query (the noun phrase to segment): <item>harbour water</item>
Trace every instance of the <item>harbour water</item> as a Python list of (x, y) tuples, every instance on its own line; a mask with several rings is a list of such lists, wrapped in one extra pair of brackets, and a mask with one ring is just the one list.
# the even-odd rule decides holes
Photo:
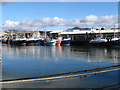
[[(105, 67), (109, 66), (120, 65), (120, 48), (118, 47), (95, 47), (75, 46), (19, 46), (3, 45), (2, 48), (2, 76), (3, 80), (15, 79), (22, 78), (33, 77), (47, 75), (56, 74), (61, 73), (78, 71), (82, 70), (93, 69), (99, 67)], [(82, 78), (62, 79), (54, 80), (50, 80), (43, 82), (38, 81), (36, 82), (30, 82), (16, 83), (2, 84), (3, 89), (4, 88), (101, 88), (110, 86), (110, 87), (114, 88), (118, 88), (119, 84), (118, 86), (119, 81), (118, 79), (119, 77), (118, 72), (120, 71), (111, 71), (113, 72), (108, 72), (95, 75), (92, 75), (88, 77)]]

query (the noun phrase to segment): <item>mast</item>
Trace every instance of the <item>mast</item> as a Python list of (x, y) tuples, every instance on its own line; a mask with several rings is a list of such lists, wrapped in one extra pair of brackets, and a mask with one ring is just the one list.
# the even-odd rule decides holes
[(45, 32), (45, 38), (47, 38), (46, 33), (46, 29)]
[(113, 28), (114, 32), (114, 39), (115, 37), (115, 24)]

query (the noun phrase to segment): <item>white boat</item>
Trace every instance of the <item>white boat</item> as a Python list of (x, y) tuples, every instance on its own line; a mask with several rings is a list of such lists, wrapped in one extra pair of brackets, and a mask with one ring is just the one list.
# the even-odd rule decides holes
[(116, 38), (112, 38), (111, 41), (115, 41), (120, 40), (120, 38), (114, 37)]
[[(115, 28), (114, 30), (114, 37), (109, 41), (109, 45), (112, 46), (120, 46), (120, 37), (117, 36), (115, 32)], [(114, 27), (115, 27), (115, 26), (114, 25)]]
[(94, 39), (90, 40), (90, 43), (102, 43), (107, 42), (107, 39)]
[(120, 46), (120, 38), (114, 37), (116, 38), (112, 38), (109, 42), (109, 45), (112, 46)]

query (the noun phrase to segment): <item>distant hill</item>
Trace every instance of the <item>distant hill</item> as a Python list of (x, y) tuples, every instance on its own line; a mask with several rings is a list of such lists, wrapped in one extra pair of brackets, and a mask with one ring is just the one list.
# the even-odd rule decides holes
[(75, 26), (77, 27), (70, 28), (66, 30), (91, 30), (91, 28), (82, 28)]

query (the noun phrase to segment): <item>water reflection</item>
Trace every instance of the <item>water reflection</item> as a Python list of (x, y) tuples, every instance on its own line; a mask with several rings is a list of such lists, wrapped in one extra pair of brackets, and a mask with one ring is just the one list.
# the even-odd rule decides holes
[(15, 78), (37, 76), (43, 75), (60, 73), (76, 71), (82, 70), (91, 69), (98, 67), (105, 67), (107, 66), (119, 64), (120, 57), (119, 54), (120, 51), (119, 48), (101, 48), (89, 47), (71, 46), (17, 46), (3, 45), (2, 54), (3, 52), (2, 59), (3, 78), (4, 79)]
[(92, 47), (87, 47), (71, 46), (3, 46), (3, 55), (7, 56), (7, 58), (14, 58), (12, 59), (16, 60), (16, 58), (26, 59), (27, 60), (32, 59), (36, 60), (37, 59), (43, 60), (44, 59), (55, 60), (68, 59), (72, 59), (83, 60), (89, 62), (96, 62), (113, 61), (117, 64), (120, 59), (120, 55), (119, 57), (120, 52), (120, 48), (108, 48)]
[[(28, 77), (32, 77), (46, 75), (60, 73), (71, 72), (83, 70), (96, 68), (97, 67), (103, 67), (110, 66), (114, 65), (119, 64), (120, 56), (119, 57), (120, 49), (118, 48), (104, 48), (96, 47), (92, 47), (68, 46), (17, 46), (3, 45), (2, 52), (3, 53), (2, 58), (2, 64), (3, 80), (12, 79), (23, 78)], [(49, 82), (49, 86), (47, 81), (47, 83), (34, 83), (36, 82), (31, 83), (27, 83), (19, 84), (21, 83), (13, 84), (8, 85), (10, 84), (3, 85), (4, 88), (6, 86), (11, 87), (36, 87), (42, 87), (42, 86), (46, 87), (50, 86), (51, 87), (52, 85), (57, 87), (61, 87), (60, 85), (64, 83), (64, 85), (62, 86), (69, 87), (85, 87), (83, 88), (90, 87), (100, 87), (100, 83), (101, 84), (103, 84), (101, 86), (108, 85), (112, 85), (112, 84), (117, 82), (117, 78), (118, 79), (116, 75), (118, 75), (117, 72), (111, 72), (104, 74), (100, 74), (96, 75), (96, 76), (79, 79), (75, 79), (66, 81), (66, 80), (59, 82)], [(68, 83), (71, 82), (71, 84)], [(103, 82), (106, 81), (108, 82)]]

